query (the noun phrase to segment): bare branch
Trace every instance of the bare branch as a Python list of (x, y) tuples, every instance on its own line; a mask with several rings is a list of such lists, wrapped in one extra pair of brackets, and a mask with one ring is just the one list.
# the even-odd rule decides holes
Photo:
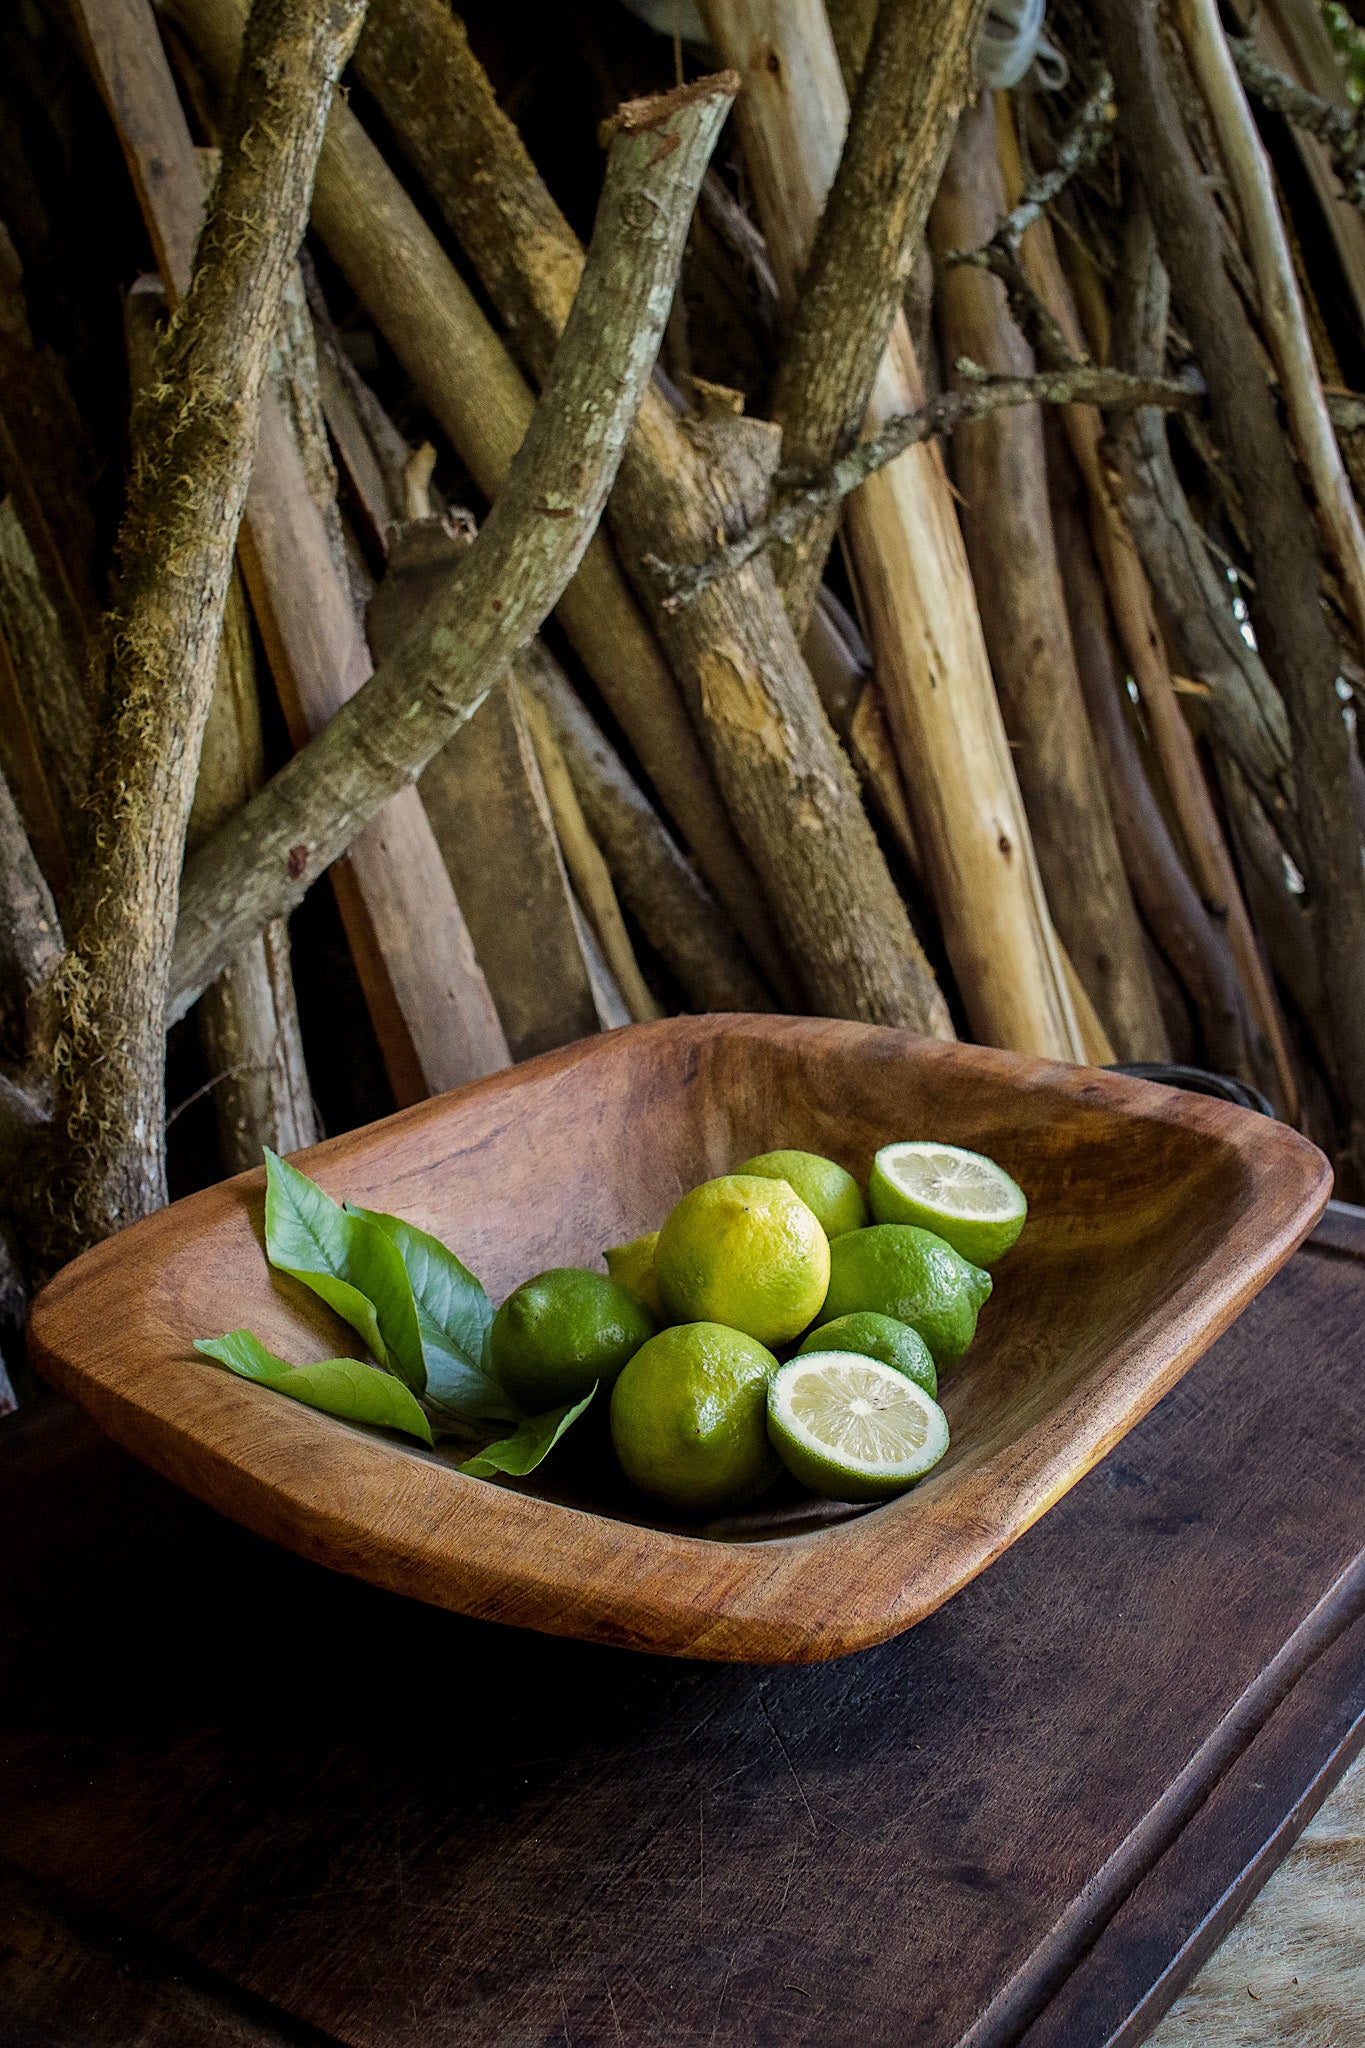
[(1365, 111), (1332, 103), (1275, 70), (1258, 55), (1250, 38), (1227, 36), (1228, 45), (1244, 86), (1261, 104), (1322, 141), (1331, 156), (1349, 200), (1365, 212)]
[(179, 1015), (247, 935), (295, 906), (315, 876), (339, 856), (391, 795), (413, 779), (477, 706), (557, 601), (594, 533), (658, 350), (698, 185), (738, 80), (722, 73), (705, 92), (660, 100), (655, 129), (618, 132), (612, 145), (592, 249), (558, 355), (530, 429), (483, 529), (423, 619), (318, 736), (197, 854), (185, 871), (170, 1013)]
[(301, 238), (332, 89), (359, 27), (365, 0), (257, 0), (224, 137), (222, 166), (199, 245), (189, 294), (159, 351), (155, 378), (135, 414), (133, 465), (109, 629), (110, 673), (92, 767), (86, 834), (67, 919), (69, 950), (51, 985), (57, 1129), (63, 1140), (47, 1190), (49, 1254), (68, 1254), (146, 1213), (165, 1200), (163, 999), (174, 936), (177, 887), (204, 726), (213, 689), (224, 601), (254, 453), (267, 356), (286, 270)]
[(1039, 403), (1066, 405), (1084, 402), (1112, 411), (1154, 406), (1166, 409), (1195, 409), (1204, 401), (1202, 380), (1143, 377), (1082, 364), (1029, 376), (989, 377), (965, 357), (955, 367), (969, 380), (965, 387), (943, 393), (912, 414), (898, 416), (861, 441), (813, 483), (787, 478), (796, 495), (786, 498), (777, 511), (699, 564), (671, 565), (649, 558), (661, 586), (665, 610), (676, 611), (691, 603), (715, 578), (733, 573), (767, 547), (794, 539), (808, 522), (824, 514), (913, 445), (949, 434), (1002, 408)]
[(1015, 322), (1046, 369), (1061, 369), (1089, 359), (1083, 354), (1078, 357), (1060, 326), (1029, 279), (1020, 254), (1023, 237), (1074, 175), (1093, 160), (1111, 133), (1115, 114), (1112, 79), (1104, 70), (1063, 136), (1052, 168), (1028, 181), (1015, 208), (1001, 221), (990, 241), (975, 250), (951, 250), (944, 259), (948, 265), (968, 265), (987, 269), (1002, 282)]

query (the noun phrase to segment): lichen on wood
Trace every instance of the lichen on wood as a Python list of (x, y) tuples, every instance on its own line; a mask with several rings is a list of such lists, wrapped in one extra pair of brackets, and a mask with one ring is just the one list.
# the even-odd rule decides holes
[(250, 469), (265, 363), (284, 277), (300, 239), (331, 92), (363, 15), (363, 0), (258, 0), (224, 139), (223, 156), (188, 295), (158, 355), (156, 377), (134, 414), (132, 468), (107, 635), (108, 675), (95, 746), (85, 828), (67, 921), (69, 949), (51, 984), (53, 1061), (61, 1142), (47, 1186), (42, 1230), (50, 1254), (64, 1255), (134, 1220), (165, 1199), (163, 1002), (173, 938), (181, 857), (215, 671), (222, 610)]

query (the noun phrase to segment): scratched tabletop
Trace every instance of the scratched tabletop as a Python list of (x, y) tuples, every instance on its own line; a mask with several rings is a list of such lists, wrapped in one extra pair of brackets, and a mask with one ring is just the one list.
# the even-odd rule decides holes
[(892, 1644), (827, 1665), (782, 1669), (671, 1662), (469, 1622), (328, 1574), (220, 1520), (123, 1456), (55, 1398), (0, 1423), (0, 2042), (7, 2048), (436, 2048), (722, 2048), (1006, 2048), (1094, 2048), (1143, 2040), (1287, 1851), (1360, 1745), (1365, 1718), (1365, 1224), (1334, 1206), (1310, 1243), (1148, 1419), (996, 1565), (938, 1614)]

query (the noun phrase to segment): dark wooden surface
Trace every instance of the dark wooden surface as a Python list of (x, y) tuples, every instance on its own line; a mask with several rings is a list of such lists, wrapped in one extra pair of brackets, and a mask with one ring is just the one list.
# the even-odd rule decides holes
[(723, 2048), (879, 2048), (1095, 2048), (1140, 2040), (1351, 1758), (1365, 1714), (1365, 1229), (1333, 1210), (1320, 1233), (1119, 1449), (979, 1580), (905, 1637), (829, 1665), (784, 1669), (675, 1663), (463, 1620), (325, 1573), (226, 1524), (141, 1470), (62, 1406), (0, 1424), (0, 2041), (8, 2048), (258, 2048), (333, 2041), (371, 2048)]

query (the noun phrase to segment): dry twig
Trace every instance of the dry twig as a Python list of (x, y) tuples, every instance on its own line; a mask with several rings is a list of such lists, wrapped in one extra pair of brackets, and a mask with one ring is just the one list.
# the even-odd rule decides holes
[(1250, 37), (1228, 36), (1227, 43), (1243, 85), (1263, 105), (1314, 136), (1326, 146), (1350, 202), (1365, 212), (1365, 110), (1329, 102), (1268, 64), (1259, 56)]
[(966, 265), (987, 269), (1001, 281), (1017, 325), (1045, 369), (1066, 369), (1087, 358), (1073, 349), (1066, 334), (1029, 279), (1021, 254), (1024, 237), (1075, 175), (1092, 162), (1111, 135), (1115, 116), (1112, 79), (1104, 70), (1062, 136), (1052, 168), (1027, 180), (1019, 199), (1001, 221), (990, 240), (976, 249), (947, 251), (943, 259), (947, 266)]
[(948, 435), (999, 410), (1042, 403), (1065, 406), (1084, 402), (1105, 410), (1129, 410), (1142, 407), (1193, 409), (1203, 404), (1202, 378), (1144, 377), (1085, 364), (1022, 376), (989, 376), (969, 359), (959, 358), (956, 367), (969, 383), (941, 394), (915, 412), (895, 417), (858, 443), (814, 482), (802, 482), (784, 471), (791, 492), (775, 511), (697, 564), (673, 564), (647, 558), (659, 581), (666, 610), (675, 611), (688, 605), (718, 577), (732, 574), (768, 547), (795, 539), (809, 522), (830, 510), (912, 446)]

